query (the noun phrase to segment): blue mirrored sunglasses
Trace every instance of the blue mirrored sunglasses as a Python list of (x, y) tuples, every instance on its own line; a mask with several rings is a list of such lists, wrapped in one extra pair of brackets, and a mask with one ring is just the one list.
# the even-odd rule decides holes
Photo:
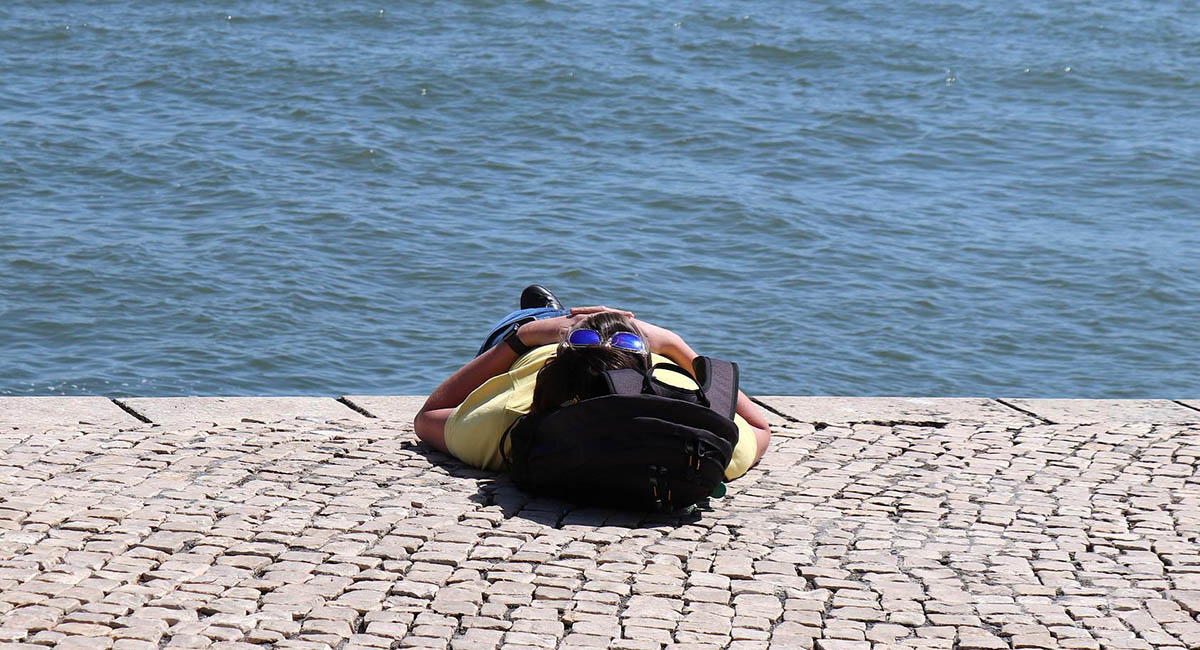
[(606, 340), (602, 336), (598, 331), (591, 329), (577, 329), (570, 332), (565, 342), (569, 346), (574, 348), (609, 347), (645, 355), (648, 351), (645, 341), (637, 334), (625, 331), (617, 332)]

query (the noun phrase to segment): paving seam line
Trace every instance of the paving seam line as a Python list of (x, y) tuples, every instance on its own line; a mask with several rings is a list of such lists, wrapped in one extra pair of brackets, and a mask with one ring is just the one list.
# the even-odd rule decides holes
[(336, 401), (368, 418), (379, 419), (377, 416), (350, 400), (346, 396), (336, 397)]
[(1004, 406), (1034, 418), (1045, 424), (1050, 425), (1059, 424), (1034, 412), (1017, 406), (1001, 398), (990, 398), (994, 401)]
[(115, 398), (109, 398), (112, 403), (135, 418), (144, 423), (153, 423), (151, 420), (131, 407), (120, 400)]
[(1185, 408), (1192, 409), (1190, 410), (1200, 411), (1200, 408), (1192, 406), (1193, 405), (1188, 404), (1181, 400), (1170, 400), (1174, 403)]

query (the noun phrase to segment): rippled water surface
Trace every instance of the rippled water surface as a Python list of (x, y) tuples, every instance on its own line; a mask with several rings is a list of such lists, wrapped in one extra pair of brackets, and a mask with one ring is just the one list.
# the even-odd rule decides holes
[(492, 320), (512, 308), (523, 285), (541, 280), (569, 303), (620, 305), (679, 331), (701, 352), (740, 361), (745, 388), (757, 393), (1200, 397), (1200, 12), (1195, 2), (755, 2), (416, 2), (367, 4), (306, 2), (164, 3), (15, 0), (0, 11), (0, 394), (310, 394), (427, 392), (470, 356)]

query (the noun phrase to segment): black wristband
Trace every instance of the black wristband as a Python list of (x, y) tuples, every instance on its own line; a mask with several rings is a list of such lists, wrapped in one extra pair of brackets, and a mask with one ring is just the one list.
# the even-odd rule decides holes
[(503, 342), (507, 344), (519, 357), (530, 351), (532, 348), (521, 341), (518, 335), (519, 327), (513, 329), (504, 337)]

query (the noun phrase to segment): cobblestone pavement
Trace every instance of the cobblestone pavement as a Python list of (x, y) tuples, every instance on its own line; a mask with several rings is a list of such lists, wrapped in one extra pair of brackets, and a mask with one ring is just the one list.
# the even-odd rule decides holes
[(410, 424), (370, 420), (321, 422), (297, 420), (272, 425), (99, 427), (0, 431), (0, 642), (14, 648), (490, 648), (964, 648), (1200, 648), (1200, 426), (1183, 424), (1084, 425), (931, 423), (824, 426), (783, 422), (764, 461), (705, 512), (681, 518), (570, 508), (561, 502), (529, 498), (500, 477), (468, 469), (413, 442)]

